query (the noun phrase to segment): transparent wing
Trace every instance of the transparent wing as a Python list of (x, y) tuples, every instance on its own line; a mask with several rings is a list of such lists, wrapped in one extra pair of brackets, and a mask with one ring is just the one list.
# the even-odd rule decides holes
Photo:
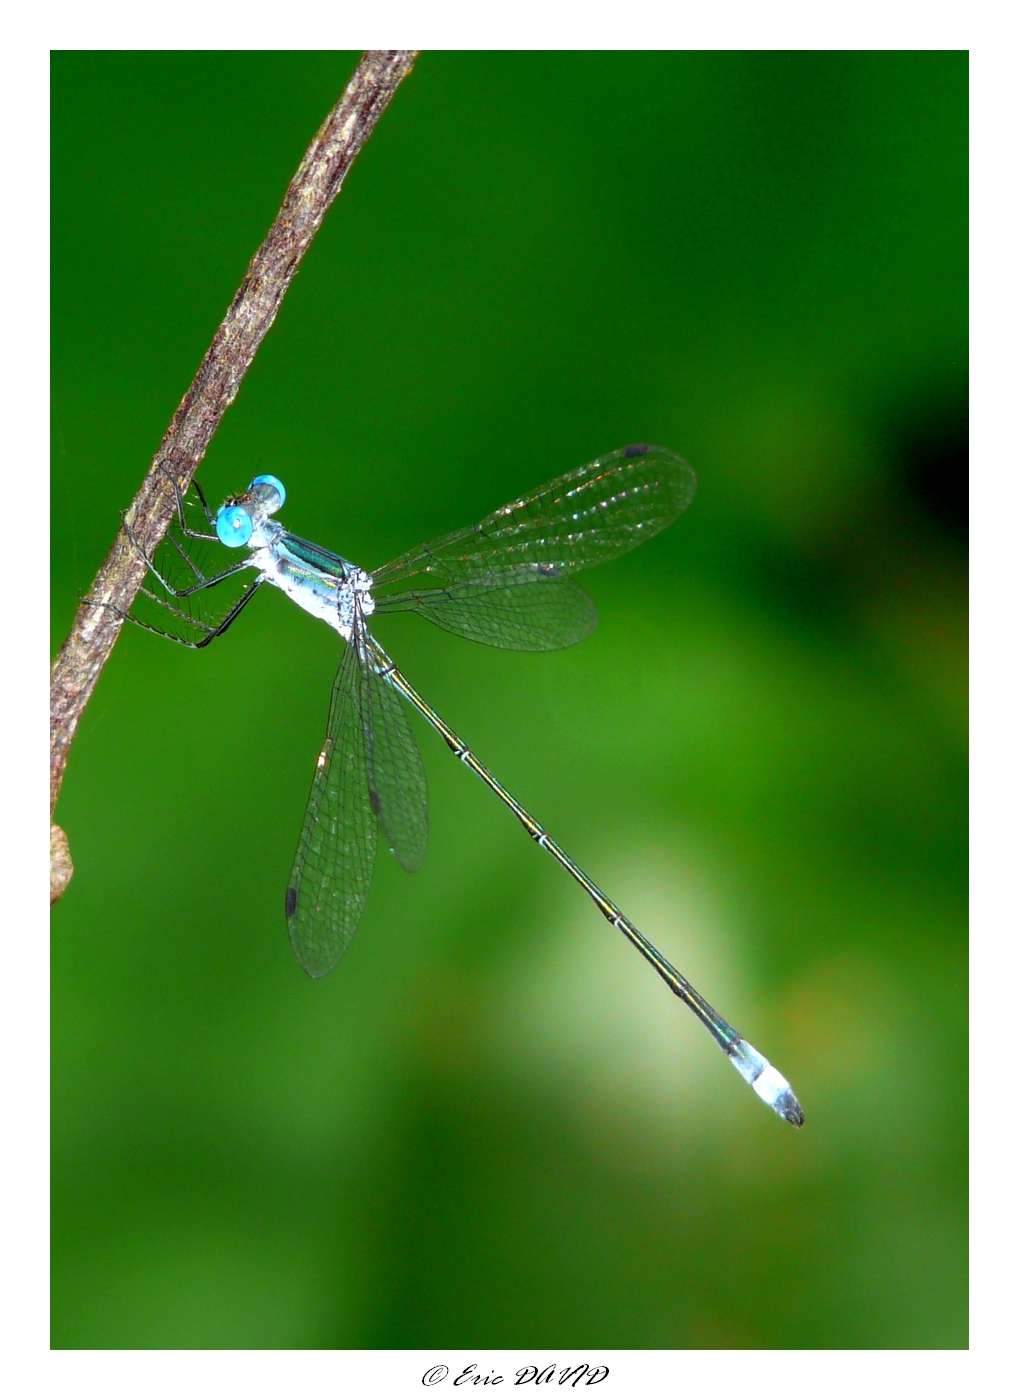
[(671, 524), (692, 499), (696, 478), (688, 463), (667, 449), (640, 443), (608, 454), (553, 481), (488, 516), (478, 524), (426, 543), (373, 573), (376, 588), (424, 574), (440, 583), (483, 582), (499, 587), (513, 581), (500, 577), (508, 569), (519, 579), (524, 571), (570, 573), (607, 561), (633, 549)]
[(374, 639), (365, 638), (368, 648), (363, 665), (366, 702), (364, 710), (370, 803), (392, 852), (401, 866), (409, 872), (420, 870), (425, 858), (428, 832), (426, 779), (420, 754), (401, 699), (376, 668), (392, 665)]
[(346, 647), (333, 688), (325, 741), (317, 766), (286, 898), (286, 910), (290, 940), (297, 959), (308, 974), (318, 978), (330, 972), (344, 953), (359, 923), (372, 878), (377, 841), (377, 826), (369, 795), (364, 713), (367, 702), (364, 671), (359, 661), (356, 640)]
[(376, 612), (415, 612), (455, 635), (496, 647), (522, 651), (549, 651), (573, 645), (592, 633), (598, 621), (595, 605), (582, 589), (568, 577), (547, 576), (529, 571), (523, 582), (495, 585), (469, 582), (449, 585), (445, 588), (425, 588), (403, 592), (377, 601)]

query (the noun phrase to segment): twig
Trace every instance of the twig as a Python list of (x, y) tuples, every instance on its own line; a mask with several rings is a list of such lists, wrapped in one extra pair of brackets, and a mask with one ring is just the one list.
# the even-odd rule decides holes
[[(133, 536), (150, 557), (169, 526), (174, 507), (171, 474), (184, 489), (195, 473), (260, 344), (273, 323), (289, 284), (351, 165), (403, 78), (411, 71), (418, 51), (366, 51), (342, 98), (319, 129), (289, 187), (279, 213), (253, 260), (191, 385), (176, 412), (126, 517)], [(51, 817), (58, 797), (74, 732), (145, 573), (145, 566), (122, 528), (97, 575), (54, 664), (51, 681)], [(51, 903), (62, 894), (73, 873), (67, 841), (58, 827), (51, 830)]]

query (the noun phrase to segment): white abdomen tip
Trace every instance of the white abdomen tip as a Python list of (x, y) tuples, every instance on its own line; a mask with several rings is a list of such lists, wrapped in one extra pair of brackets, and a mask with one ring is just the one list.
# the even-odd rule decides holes
[(802, 1126), (804, 1121), (803, 1111), (788, 1082), (780, 1072), (743, 1039), (737, 1039), (729, 1049), (728, 1055), (735, 1068), (752, 1087), (759, 1097), (779, 1115), (797, 1127)]

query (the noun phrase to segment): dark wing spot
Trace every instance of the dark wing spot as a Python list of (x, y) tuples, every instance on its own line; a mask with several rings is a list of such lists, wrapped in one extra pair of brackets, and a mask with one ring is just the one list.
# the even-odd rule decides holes
[(625, 458), (636, 458), (647, 454), (649, 450), (648, 444), (644, 443), (628, 445), (624, 450), (623, 454)]
[(288, 887), (285, 899), (285, 909), (287, 918), (292, 919), (296, 913), (298, 897), (298, 890), (294, 887)]
[(371, 806), (373, 811), (377, 817), (380, 815), (382, 804), (378, 792), (372, 788), (369, 793)]

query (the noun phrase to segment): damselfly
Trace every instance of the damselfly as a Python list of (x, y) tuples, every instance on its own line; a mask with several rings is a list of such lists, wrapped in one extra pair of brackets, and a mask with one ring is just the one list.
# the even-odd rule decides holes
[[(287, 499), (283, 484), (273, 475), (260, 475), (213, 513), (196, 482), (194, 487), (208, 530), (192, 528), (176, 481), (178, 531), (167, 544), (177, 570), (145, 560), (163, 593), (141, 591), (175, 620), (176, 632), (141, 623), (188, 646), (203, 648), (226, 631), (263, 583), (270, 583), (339, 632), (346, 645), (334, 684), (325, 739), (319, 757), (284, 905), (291, 943), (301, 967), (314, 978), (330, 973), (346, 949), (360, 920), (371, 881), (379, 829), (402, 868), (415, 872), (423, 863), (428, 833), (424, 767), (401, 701), (409, 703), (510, 810), (534, 841), (559, 863), (701, 1021), (741, 1075), (778, 1114), (798, 1127), (804, 1122), (801, 1108), (786, 1079), (724, 1020), (487, 769), (401, 674), (370, 630), (369, 618), (387, 613), (414, 612), (456, 635), (505, 649), (540, 652), (568, 646), (588, 636), (596, 624), (595, 606), (570, 575), (624, 554), (670, 525), (692, 500), (696, 477), (687, 462), (665, 448), (636, 444), (608, 454), (506, 505), (476, 524), (422, 545), (370, 574), (318, 545), (291, 534), (274, 518)], [(194, 601), (247, 568), (257, 575), (215, 620), (195, 615)], [(242, 559), (215, 573), (204, 573), (194, 552), (204, 540), (246, 551)]]

